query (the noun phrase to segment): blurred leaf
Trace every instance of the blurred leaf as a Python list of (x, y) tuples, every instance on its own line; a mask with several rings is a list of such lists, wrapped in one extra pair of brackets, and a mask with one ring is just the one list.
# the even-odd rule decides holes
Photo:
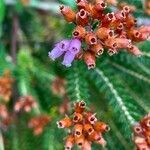
[(0, 0), (0, 24), (1, 24), (4, 18), (5, 14), (5, 5), (4, 0)]
[(64, 0), (58, 0), (64, 4), (69, 5), (67, 6), (75, 7), (75, 0), (66, 0), (68, 1)]

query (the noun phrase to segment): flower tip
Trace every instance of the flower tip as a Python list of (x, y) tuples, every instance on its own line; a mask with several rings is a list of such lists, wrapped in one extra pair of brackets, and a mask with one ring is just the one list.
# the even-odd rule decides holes
[(70, 66), (71, 68), (71, 64), (67, 62), (63, 61), (62, 64), (63, 65), (69, 68)]
[(94, 69), (95, 68), (95, 64), (89, 64), (88, 66), (88, 70)]
[(64, 125), (60, 122), (62, 121), (57, 121), (56, 123), (58, 128), (64, 128)]
[(51, 52), (48, 52), (48, 57), (52, 60), (54, 61), (55, 59)]

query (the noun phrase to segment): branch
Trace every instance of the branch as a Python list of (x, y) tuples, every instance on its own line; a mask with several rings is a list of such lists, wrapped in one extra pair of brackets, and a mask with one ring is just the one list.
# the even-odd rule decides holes
[(118, 69), (136, 78), (144, 81), (145, 82), (150, 84), (150, 79), (142, 75), (141, 74), (126, 68), (116, 63), (112, 62), (111, 63), (112, 65)]
[(111, 92), (114, 96), (119, 106), (124, 114), (131, 125), (135, 123), (135, 120), (134, 119), (130, 114), (127, 108), (124, 103), (122, 98), (121, 98), (111, 82), (109, 80), (104, 74), (102, 71), (97, 68), (95, 69), (97, 70), (95, 70), (97, 74), (101, 76), (101, 77), (105, 82), (106, 84), (109, 88)]

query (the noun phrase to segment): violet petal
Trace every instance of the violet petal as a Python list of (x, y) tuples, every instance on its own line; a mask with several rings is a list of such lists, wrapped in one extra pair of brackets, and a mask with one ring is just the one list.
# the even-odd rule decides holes
[(64, 65), (67, 67), (70, 67), (72, 62), (73, 62), (74, 58), (75, 58), (75, 54), (74, 54), (69, 51), (67, 51), (64, 57), (64, 59), (62, 63)]
[(77, 39), (73, 39), (70, 43), (69, 49), (68, 49), (71, 53), (76, 54), (80, 51), (81, 47), (81, 41)]
[(54, 60), (62, 55), (64, 52), (59, 49), (60, 48), (55, 47), (52, 51), (48, 53), (48, 56), (53, 60)]

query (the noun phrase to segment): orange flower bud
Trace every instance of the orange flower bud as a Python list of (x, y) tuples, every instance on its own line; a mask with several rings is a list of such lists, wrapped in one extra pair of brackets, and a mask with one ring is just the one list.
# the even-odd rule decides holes
[(106, 9), (107, 5), (107, 2), (106, 4), (104, 0), (96, 0), (96, 3), (95, 8), (97, 11), (101, 11), (105, 9)]
[(95, 61), (95, 55), (92, 53), (88, 51), (85, 52), (83, 57), (86, 64), (87, 64), (89, 70), (90, 69), (95, 68), (95, 63), (96, 59)]
[(74, 30), (73, 33), (72, 33), (74, 38), (84, 38), (86, 34), (86, 32), (85, 28), (81, 26), (77, 26)]
[(139, 48), (134, 45), (132, 46), (130, 47), (132, 48), (128, 48), (127, 51), (136, 56), (141, 56), (142, 53), (139, 49)]
[(85, 140), (82, 148), (84, 150), (91, 150), (91, 142), (87, 140)]
[(72, 149), (75, 142), (74, 136), (73, 135), (69, 135), (66, 140), (65, 149), (66, 150), (71, 150)]
[(85, 39), (86, 43), (89, 45), (93, 45), (97, 44), (97, 38), (95, 34), (91, 32), (90, 32), (86, 34)]
[(24, 101), (19, 101), (15, 104), (14, 109), (17, 113), (18, 112), (22, 109), (24, 105)]
[(73, 122), (78, 123), (82, 121), (83, 119), (83, 118), (82, 114), (74, 112), (76, 113), (74, 113)]
[(86, 10), (82, 9), (76, 14), (76, 21), (77, 25), (86, 26), (88, 23), (88, 12)]
[(43, 129), (40, 125), (38, 128), (37, 126), (34, 130), (34, 135), (40, 135), (43, 131)]
[(76, 14), (70, 7), (60, 6), (60, 10), (64, 17), (67, 22), (75, 22), (76, 16)]
[(150, 35), (150, 26), (141, 26), (138, 30), (140, 31), (138, 32), (145, 33), (149, 33)]
[(81, 124), (76, 124), (74, 127), (74, 135), (78, 137), (80, 137), (82, 134), (83, 129), (83, 125)]
[(95, 143), (102, 145), (104, 147), (106, 144), (106, 142), (102, 136), (100, 137), (102, 138)]
[(135, 126), (134, 124), (133, 130), (135, 135), (142, 136), (143, 134), (143, 130), (140, 124), (136, 124)]
[(89, 12), (90, 12), (90, 4), (85, 0), (76, 0), (77, 6), (79, 10), (83, 9)]
[(88, 140), (92, 142), (95, 141), (100, 141), (101, 139), (101, 134), (99, 134), (99, 133), (95, 131), (93, 132), (89, 135), (88, 136)]
[(90, 124), (95, 124), (96, 121), (97, 123), (96, 113), (92, 114), (91, 112), (86, 112), (85, 115), (85, 117)]
[(77, 113), (82, 113), (84, 110), (86, 106), (86, 104), (82, 99), (82, 101), (74, 103), (75, 111)]
[(141, 126), (147, 130), (150, 130), (150, 115), (145, 116), (143, 119), (142, 119), (140, 123), (141, 123)]
[(84, 127), (84, 131), (88, 133), (89, 135), (93, 133), (94, 131), (93, 126), (90, 124), (85, 124)]
[(102, 133), (110, 130), (110, 127), (106, 124), (103, 122), (96, 122), (94, 125), (95, 132), (96, 131)]
[(81, 148), (83, 146), (85, 139), (86, 138), (82, 135), (79, 137), (75, 137), (75, 143)]
[(97, 31), (96, 34), (99, 39), (103, 40), (109, 38), (107, 37), (112, 37), (113, 35), (113, 31), (109, 29), (104, 27), (100, 27)]
[(113, 15), (115, 15), (116, 21), (121, 22), (125, 20), (126, 16), (125, 12), (123, 11), (118, 11)]
[(90, 50), (94, 52), (94, 53), (98, 55), (102, 55), (104, 51), (102, 44), (98, 43), (96, 45), (92, 45)]
[(149, 147), (147, 143), (145, 138), (143, 137), (136, 136), (134, 139), (134, 141), (138, 149), (141, 150), (146, 149), (144, 150), (149, 150)]
[(121, 49), (122, 48), (126, 49), (124, 48), (130, 48), (131, 46), (131, 40), (124, 38), (116, 38), (115, 40), (117, 44), (117, 48)]
[(9, 116), (6, 106), (4, 104), (0, 104), (0, 118), (5, 119)]
[(137, 23), (137, 21), (132, 15), (128, 15), (126, 19), (125, 18), (125, 23), (124, 23), (126, 27), (126, 28), (130, 28), (134, 27)]
[(67, 116), (65, 118), (57, 122), (58, 128), (69, 128), (72, 124), (72, 123), (71, 119)]
[(102, 20), (104, 17), (105, 15), (101, 12), (103, 11), (98, 11), (96, 7), (92, 5), (91, 6), (91, 13), (90, 14), (93, 19), (95, 19)]
[(123, 13), (124, 11), (127, 16), (131, 11), (130, 7), (126, 5), (127, 6), (123, 6), (122, 10), (123, 8)]
[(105, 45), (110, 48), (115, 49), (119, 46), (118, 45), (116, 39), (117, 38), (112, 37), (110, 39), (109, 37), (106, 41), (105, 39)]
[(104, 27), (109, 27), (110, 23), (116, 20), (115, 14), (113, 12), (111, 13), (107, 13), (102, 21), (102, 22), (101, 26)]

